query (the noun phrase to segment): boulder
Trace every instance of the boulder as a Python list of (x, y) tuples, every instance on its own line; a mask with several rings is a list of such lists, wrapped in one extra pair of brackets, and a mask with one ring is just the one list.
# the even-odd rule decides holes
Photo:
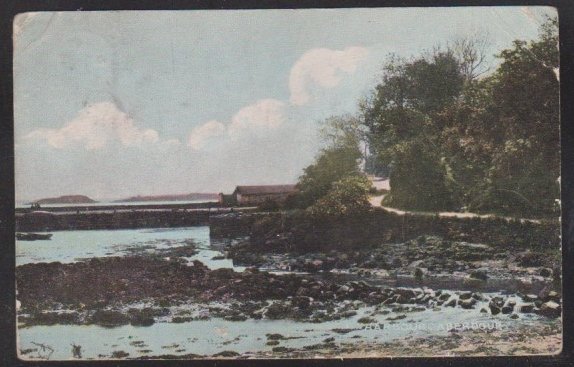
[(454, 307), (456, 306), (457, 300), (456, 299), (452, 299), (443, 305), (446, 307)]
[(496, 315), (500, 313), (501, 312), (500, 308), (495, 305), (491, 303), (489, 304), (489, 308), (490, 310), (492, 315)]
[(519, 309), (521, 313), (532, 313), (534, 310), (534, 305), (530, 304), (521, 305)]
[(445, 292), (446, 293), (442, 293), (439, 297), (439, 300), (444, 301), (448, 300), (451, 296), (450, 294)]
[(547, 296), (545, 300), (546, 301), (551, 300), (549, 301), (553, 301), (559, 303), (561, 299), (560, 295), (555, 291), (550, 291)]
[(478, 302), (473, 298), (468, 298), (470, 299), (460, 300), (459, 298), (458, 304), (464, 309), (473, 309), (475, 305)]
[(395, 293), (400, 295), (404, 298), (408, 300), (409, 299), (416, 297), (416, 293), (411, 289), (403, 288), (397, 288), (395, 291)]
[(527, 295), (522, 295), (522, 297), (523, 301), (528, 302), (533, 302), (537, 300), (538, 298), (538, 296), (534, 294), (525, 294)]
[(540, 315), (547, 316), (545, 317), (555, 318), (561, 316), (561, 305), (553, 301), (549, 301), (544, 303), (543, 303), (537, 313)]

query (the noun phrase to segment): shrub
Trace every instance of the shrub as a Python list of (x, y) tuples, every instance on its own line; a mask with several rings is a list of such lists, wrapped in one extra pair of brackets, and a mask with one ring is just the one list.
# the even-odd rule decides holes
[(319, 199), (317, 202), (307, 209), (313, 216), (340, 216), (364, 213), (370, 210), (371, 206), (368, 199), (368, 193), (371, 185), (368, 179), (362, 175), (350, 175), (334, 183), (332, 188), (328, 191), (326, 195)]

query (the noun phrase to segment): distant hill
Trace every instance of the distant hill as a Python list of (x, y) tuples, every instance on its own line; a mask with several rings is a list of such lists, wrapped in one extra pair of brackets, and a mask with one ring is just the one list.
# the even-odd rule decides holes
[(96, 203), (96, 201), (84, 195), (67, 195), (53, 198), (44, 198), (36, 201), (36, 203), (41, 204), (77, 204)]
[(135, 202), (158, 201), (200, 201), (198, 200), (207, 201), (218, 201), (218, 193), (191, 193), (189, 194), (166, 195), (146, 196), (136, 196), (128, 198), (114, 201), (117, 202)]

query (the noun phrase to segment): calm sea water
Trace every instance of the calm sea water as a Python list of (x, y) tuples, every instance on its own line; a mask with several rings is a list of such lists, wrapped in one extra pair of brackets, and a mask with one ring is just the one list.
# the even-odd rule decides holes
[(198, 227), (146, 229), (54, 231), (51, 240), (26, 241), (16, 241), (16, 266), (28, 263), (53, 262), (69, 263), (93, 257), (122, 256), (130, 253), (138, 248), (150, 251), (186, 245), (188, 240), (192, 240), (198, 248), (198, 254), (188, 260), (199, 260), (212, 269), (223, 268), (232, 268), (241, 272), (245, 267), (234, 266), (230, 259), (212, 260), (213, 257), (222, 255), (221, 248), (218, 244), (211, 244), (208, 225)]
[[(145, 201), (123, 202), (102, 202), (79, 204), (45, 204), (41, 206), (46, 207), (73, 207), (78, 206), (83, 207), (106, 206), (131, 206), (154, 205), (169, 205), (190, 204), (197, 203), (216, 202), (216, 200), (187, 200), (185, 201)], [(27, 202), (20, 202), (16, 204), (16, 208), (30, 208), (30, 204)]]

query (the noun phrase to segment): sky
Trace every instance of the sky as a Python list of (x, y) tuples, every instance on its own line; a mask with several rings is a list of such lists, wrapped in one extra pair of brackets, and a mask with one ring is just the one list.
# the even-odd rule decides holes
[(416, 8), (265, 10), (68, 12), (22, 13), (14, 21), (15, 192), (17, 202), (70, 194), (83, 194), (100, 201), (139, 195), (152, 195), (200, 192), (231, 192), (236, 185), (295, 183), (303, 168), (311, 163), (323, 144), (318, 130), (322, 121), (331, 116), (357, 112), (359, 99), (367, 97), (381, 77), (382, 66), (391, 53), (405, 57), (415, 56), (440, 44), (474, 34), (488, 35), (489, 64), (496, 66), (495, 54), (511, 46), (514, 39), (530, 40), (535, 38), (545, 15), (556, 16), (555, 9), (546, 7), (460, 7), (456, 8)]

